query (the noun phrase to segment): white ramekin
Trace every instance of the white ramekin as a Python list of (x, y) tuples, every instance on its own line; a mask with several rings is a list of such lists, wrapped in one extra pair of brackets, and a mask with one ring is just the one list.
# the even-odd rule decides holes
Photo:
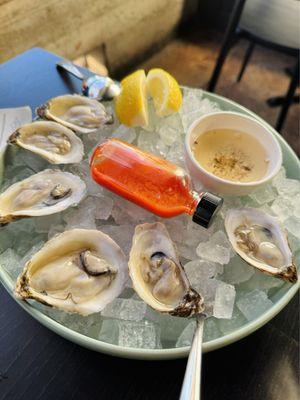
[[(282, 154), (280, 146), (276, 139), (270, 131), (266, 127), (256, 120), (248, 116), (233, 112), (216, 112), (201, 117), (192, 123), (188, 130), (185, 141), (185, 158), (187, 167), (193, 179), (201, 182), (205, 187), (218, 194), (235, 196), (246, 195), (252, 192), (272, 179), (278, 172), (282, 163)], [(214, 129), (232, 129), (249, 134), (258, 140), (262, 144), (265, 149), (269, 162), (267, 171), (265, 175), (261, 180), (257, 181), (243, 183), (239, 182), (235, 182), (218, 177), (204, 169), (197, 161), (194, 156), (191, 148), (194, 140), (204, 133)]]

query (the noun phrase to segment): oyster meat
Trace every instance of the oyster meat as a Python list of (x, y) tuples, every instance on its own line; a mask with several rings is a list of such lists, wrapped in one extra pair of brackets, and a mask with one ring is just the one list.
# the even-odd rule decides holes
[(191, 288), (186, 275), (184, 269), (180, 263), (176, 249), (164, 225), (159, 223), (148, 223), (140, 225), (136, 227), (129, 259), (129, 273), (133, 283), (133, 286), (139, 296), (149, 305), (156, 310), (161, 312), (184, 317), (200, 313), (204, 310), (203, 299), (201, 295)]
[(126, 258), (119, 246), (108, 236), (98, 230), (72, 229), (56, 236), (47, 242), (26, 264), (16, 283), (15, 294), (19, 299), (33, 299), (47, 305), (52, 306), (73, 313), (87, 315), (101, 311), (102, 309), (122, 292), (128, 276)]
[(86, 192), (86, 185), (79, 177), (70, 173), (57, 170), (49, 170), (42, 171), (12, 185), (0, 195), (0, 225), (4, 225), (16, 219), (24, 217), (48, 215), (59, 212), (69, 207), (78, 204), (82, 199)]
[(83, 159), (84, 149), (81, 139), (75, 135), (73, 131), (55, 122), (45, 121), (39, 121), (24, 125), (11, 135), (8, 141), (11, 144), (15, 144), (41, 156), (53, 164), (59, 164), (78, 163)]
[(225, 226), (228, 237), (235, 251), (249, 264), (265, 273), (293, 283), (297, 282), (297, 270), (294, 264), (291, 250), (289, 246), (286, 233), (276, 218), (267, 214), (261, 210), (250, 208), (244, 208), (240, 209), (233, 209), (228, 211), (225, 220)]
[(87, 133), (100, 128), (105, 124), (112, 122), (112, 116), (108, 114), (104, 106), (99, 102), (93, 99), (78, 95), (63, 95), (49, 100), (49, 101), (35, 110), (41, 118), (55, 121), (80, 133)]

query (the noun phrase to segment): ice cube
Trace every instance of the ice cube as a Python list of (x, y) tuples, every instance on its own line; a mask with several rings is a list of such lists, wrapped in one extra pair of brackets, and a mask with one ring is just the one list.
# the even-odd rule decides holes
[(161, 334), (161, 339), (163, 342), (170, 343), (177, 340), (179, 336), (188, 324), (190, 319), (179, 317), (171, 316), (166, 314), (162, 314), (156, 311), (149, 307), (148, 306), (146, 314), (146, 320), (150, 321), (160, 326)]
[(299, 194), (300, 194), (300, 183), (298, 180), (290, 179), (284, 179), (278, 183), (276, 187), (280, 195), (287, 198), (291, 198)]
[(267, 203), (269, 203), (276, 199), (278, 196), (278, 195), (274, 189), (269, 185), (265, 185), (254, 192), (249, 196), (260, 205)]
[(23, 234), (27, 236), (22, 236), (15, 242), (14, 250), (22, 257), (31, 249), (36, 245), (38, 245), (38, 244), (46, 239), (44, 234), (38, 234), (34, 235), (23, 233)]
[(288, 231), (289, 232), (297, 238), (300, 239), (300, 219), (298, 219), (294, 217), (290, 217), (286, 219), (284, 223), (285, 227)]
[(180, 116), (183, 116), (190, 113), (198, 110), (201, 106), (201, 105), (203, 98), (203, 92), (198, 90), (197, 91), (188, 89), (184, 92), (182, 105), (179, 112)]
[[(300, 251), (300, 242), (299, 238), (298, 238), (289, 232), (288, 235), (288, 239), (289, 245), (291, 249), (293, 254), (295, 254), (299, 249)], [(299, 265), (300, 267), (300, 264)]]
[(168, 146), (172, 145), (175, 142), (181, 140), (180, 133), (180, 132), (171, 127), (167, 126), (163, 127), (161, 127), (159, 131), (160, 138), (165, 145)]
[(187, 243), (188, 244), (181, 244), (177, 245), (177, 248), (179, 252), (181, 258), (182, 258), (186, 260), (193, 260), (197, 258), (196, 249), (195, 247), (191, 246)]
[(139, 148), (140, 148), (145, 151), (163, 158), (165, 158), (168, 152), (168, 148), (160, 138), (157, 133), (154, 133), (145, 131), (141, 131), (139, 135), (137, 143)]
[(284, 167), (281, 167), (279, 171), (275, 177), (273, 178), (272, 183), (272, 187), (273, 185), (276, 189), (278, 184), (279, 185), (280, 185), (282, 181), (286, 179), (286, 171)]
[(121, 225), (131, 223), (145, 222), (147, 220), (154, 220), (155, 216), (148, 211), (125, 199), (115, 196), (114, 199), (114, 206), (112, 210), (112, 215), (116, 223)]
[(280, 279), (271, 276), (263, 273), (260, 271), (256, 269), (254, 269), (254, 273), (250, 279), (242, 284), (241, 287), (242, 290), (253, 291), (254, 289), (258, 289), (263, 291), (267, 291), (273, 288), (277, 288), (281, 287), (284, 283), (284, 281)]
[(178, 247), (179, 252), (180, 256), (188, 260), (193, 260), (197, 258), (196, 248), (199, 243), (199, 241), (203, 241), (208, 240), (211, 234), (210, 230), (205, 229), (196, 224), (190, 220), (187, 222), (181, 221), (176, 230), (176, 238), (173, 234), (175, 240)]
[(227, 334), (232, 332), (244, 325), (247, 321), (243, 315), (241, 313), (237, 307), (234, 307), (233, 313), (231, 319), (219, 319), (218, 323), (219, 327), (219, 328), (223, 334)]
[(13, 250), (13, 249), (9, 248), (4, 251), (4, 252), (0, 254), (0, 264), (6, 271), (11, 277), (11, 278), (15, 280), (21, 272), (23, 268), (23, 265), (21, 265), (21, 259), (17, 253)]
[(215, 300), (213, 311), (213, 315), (217, 318), (224, 318), (229, 319), (232, 315), (236, 292), (234, 286), (220, 281), (216, 291)]
[(48, 233), (51, 225), (58, 225), (62, 223), (61, 213), (56, 213), (58, 214), (55, 214), (33, 218), (33, 219), (35, 226), (35, 231), (39, 233)]
[(39, 156), (27, 150), (23, 149), (21, 149), (14, 161), (16, 162), (16, 161), (24, 168), (25, 166), (29, 168), (33, 173), (36, 173), (43, 170), (47, 168), (48, 164), (46, 160)]
[(199, 293), (203, 296), (205, 304), (206, 313), (209, 313), (210, 311), (209, 303), (213, 303), (214, 300), (216, 295), (216, 291), (218, 287), (218, 282), (217, 280), (213, 278), (208, 278), (210, 279), (204, 279), (200, 281), (192, 287)]
[(203, 115), (215, 112), (220, 111), (220, 109), (217, 103), (213, 102), (206, 98), (202, 98), (204, 99), (201, 101), (199, 110), (201, 111)]
[(180, 335), (175, 345), (176, 348), (190, 346), (192, 342), (196, 327), (196, 321), (191, 321), (185, 328)]
[(204, 185), (203, 182), (199, 180), (194, 177), (192, 177), (192, 181), (194, 189), (198, 192), (201, 193), (201, 192), (205, 192), (206, 190)]
[(95, 196), (102, 195), (104, 189), (97, 183), (93, 180), (90, 174), (90, 171), (89, 160), (83, 160), (81, 163), (73, 165), (70, 167), (70, 171), (74, 174), (79, 176), (82, 180), (83, 179), (87, 187), (88, 194), (91, 195)]
[(118, 344), (119, 336), (119, 321), (112, 319), (105, 319), (107, 320), (103, 320), (99, 334), (98, 339), (105, 342), (112, 344)]
[(300, 195), (295, 196), (292, 200), (291, 199), (293, 210), (293, 214), (296, 218), (300, 219)]
[(244, 294), (241, 298), (237, 300), (237, 306), (244, 316), (250, 321), (258, 317), (272, 307), (273, 305), (272, 301), (268, 297), (266, 293), (260, 290), (256, 289), (251, 292)]
[(139, 322), (125, 321), (119, 321), (119, 337), (118, 342), (119, 346), (129, 347), (136, 348), (144, 348), (153, 349), (161, 347), (159, 336), (158, 328), (155, 327), (155, 325), (148, 321)]
[(0, 253), (4, 252), (4, 251), (12, 246), (13, 246), (13, 242), (14, 236), (13, 234), (8, 227), (0, 227)]
[(184, 144), (182, 140), (178, 141), (176, 141), (172, 143), (172, 144), (168, 149), (167, 153), (166, 154), (166, 158), (171, 162), (179, 166), (183, 167), (184, 165)]
[(136, 138), (136, 133), (134, 129), (123, 125), (120, 125), (113, 133), (111, 137), (114, 138), (124, 141), (128, 143), (132, 143)]
[(204, 242), (199, 244), (196, 250), (197, 255), (201, 258), (214, 262), (222, 264), (222, 265), (227, 264), (230, 260), (230, 253), (231, 255), (230, 249), (217, 244), (212, 245), (210, 241), (206, 242)]
[(222, 276), (222, 280), (228, 283), (234, 284), (238, 284), (242, 282), (244, 282), (248, 280), (253, 276), (254, 272), (254, 268), (237, 256), (235, 256), (224, 268), (224, 272)]
[(182, 215), (182, 216), (166, 219), (162, 221), (165, 225), (169, 233), (172, 240), (177, 243), (181, 243), (184, 241), (185, 227), (187, 220), (186, 222), (185, 216)]
[(204, 260), (201, 260), (197, 259), (199, 260), (194, 260), (187, 263), (184, 267), (186, 273), (191, 284), (191, 285), (196, 284), (200, 281), (204, 279), (214, 278), (215, 276), (221, 272), (222, 272), (222, 268), (220, 264), (215, 263)]
[(51, 225), (48, 232), (48, 239), (50, 239), (59, 234), (63, 232), (64, 232), (65, 228), (63, 224), (59, 224), (61, 225)]
[(196, 95), (190, 94), (184, 99), (183, 105), (180, 111), (181, 119), (182, 117), (182, 122), (185, 132), (186, 132), (191, 124), (197, 119), (201, 116), (214, 112), (218, 111), (220, 110), (217, 104), (212, 102), (206, 98), (199, 100)]
[(64, 311), (49, 307), (45, 307), (45, 314), (58, 322), (68, 328), (74, 330), (83, 334), (87, 335), (92, 325), (96, 325), (96, 324), (100, 326), (101, 318), (99, 313), (92, 314), (88, 316), (82, 316), (78, 314), (71, 314)]
[(65, 230), (77, 228), (84, 229), (96, 229), (95, 220), (93, 211), (93, 208), (89, 208), (90, 199), (87, 201), (82, 201), (81, 205), (68, 211), (69, 212), (64, 215), (63, 219), (66, 224)]
[(45, 243), (44, 241), (40, 241), (29, 250), (22, 258), (20, 262), (22, 266), (26, 266), (25, 265), (32, 257), (34, 255), (43, 247)]
[(20, 166), (11, 165), (6, 167), (5, 172), (5, 179), (2, 183), (0, 192), (4, 191), (10, 186), (14, 183), (21, 181), (29, 177), (34, 174), (33, 170), (27, 167), (24, 167), (24, 165)]
[(283, 197), (279, 197), (271, 204), (271, 209), (282, 222), (289, 217), (293, 215), (294, 208), (290, 200), (291, 199), (281, 198)]
[(96, 197), (92, 197), (92, 200), (94, 205), (94, 209), (93, 214), (95, 219), (107, 220), (110, 216), (112, 212), (113, 204), (113, 199), (107, 196), (98, 196)]
[(204, 322), (204, 327), (203, 342), (207, 342), (216, 339), (221, 336), (221, 334), (218, 328), (218, 326), (215, 319), (210, 317), (211, 318), (207, 318)]
[(223, 218), (225, 218), (228, 211), (228, 210), (233, 209), (241, 208), (244, 205), (239, 197), (225, 197), (224, 200), (223, 204), (220, 210), (220, 213)]
[(228, 263), (230, 259), (234, 254), (232, 250), (231, 245), (226, 235), (223, 231), (217, 231), (212, 235), (208, 241), (200, 243), (197, 248), (196, 252), (199, 257), (210, 261), (219, 263), (223, 265)]
[(125, 253), (125, 254), (129, 254), (130, 248), (131, 250), (132, 238), (135, 227), (134, 225), (125, 224), (117, 226), (113, 225), (103, 225), (100, 230), (104, 233), (105, 233), (111, 237), (121, 248)]
[(107, 317), (119, 319), (135, 321), (139, 321), (143, 319), (145, 315), (147, 306), (143, 301), (131, 299), (123, 299), (117, 298), (106, 306), (104, 310), (101, 313), (102, 316)]

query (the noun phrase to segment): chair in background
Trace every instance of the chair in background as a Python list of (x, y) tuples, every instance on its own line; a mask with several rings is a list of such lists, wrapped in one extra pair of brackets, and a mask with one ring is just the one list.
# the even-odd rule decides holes
[(285, 96), (273, 98), (267, 101), (270, 106), (282, 105), (276, 124), (276, 128), (279, 132), (282, 128), (291, 104), (299, 101), (299, 97), (294, 95), (299, 82), (299, 58), (300, 36), (300, 1), (296, 0), (237, 0), (234, 6), (217, 62), (208, 86), (208, 90), (214, 91), (223, 65), (230, 50), (240, 37), (249, 41), (249, 42), (237, 81), (241, 80), (256, 44), (296, 57), (295, 64), (290, 74), (291, 78), (289, 87)]

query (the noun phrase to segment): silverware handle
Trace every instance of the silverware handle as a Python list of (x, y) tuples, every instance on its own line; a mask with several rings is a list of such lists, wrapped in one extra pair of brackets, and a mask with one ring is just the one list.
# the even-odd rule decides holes
[(201, 387), (201, 373), (202, 351), (203, 330), (204, 324), (204, 317), (201, 316), (197, 318), (197, 325), (193, 339), (190, 351), (186, 369), (180, 396), (180, 400), (200, 400), (201, 392), (200, 385)]
[(81, 80), (83, 80), (86, 78), (74, 64), (67, 60), (62, 60), (57, 62), (57, 68), (63, 69), (67, 71), (74, 76)]

